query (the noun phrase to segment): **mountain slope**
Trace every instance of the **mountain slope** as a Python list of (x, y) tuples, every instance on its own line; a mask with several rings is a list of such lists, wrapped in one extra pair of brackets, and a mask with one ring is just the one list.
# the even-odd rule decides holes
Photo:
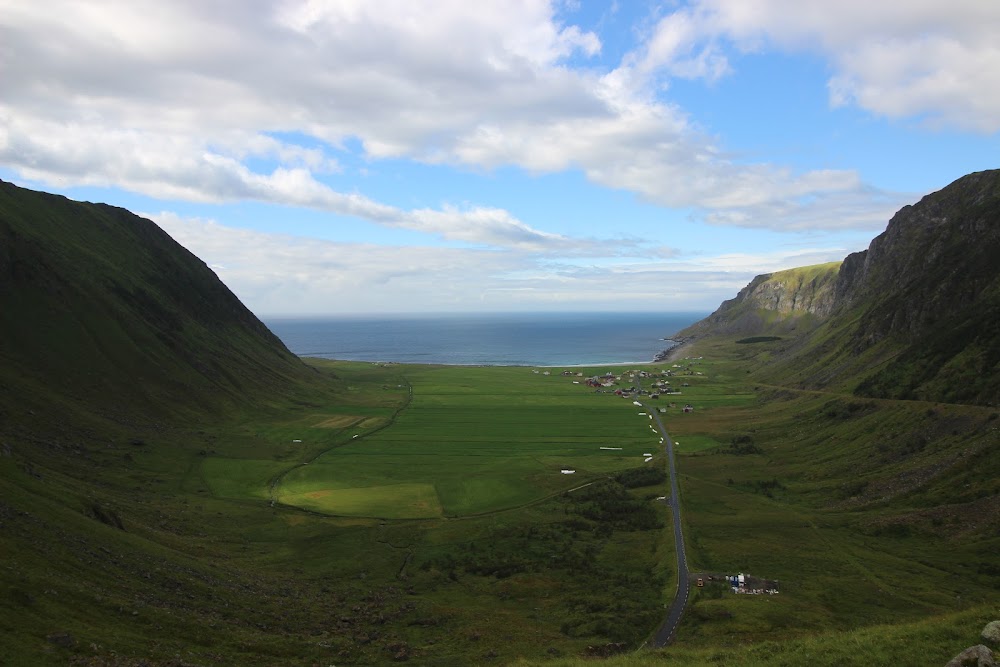
[(861, 382), (859, 393), (874, 396), (933, 399), (990, 404), (1000, 401), (1000, 200), (1000, 170), (971, 174), (895, 214), (884, 233), (874, 240), (868, 250), (847, 257), (837, 283), (838, 310), (844, 317), (860, 310), (858, 325), (851, 338), (851, 348), (859, 354), (886, 341), (901, 346), (900, 356)]
[[(158, 642), (178, 638), (188, 646), (214, 643), (217, 636), (205, 633), (225, 615), (225, 641), (255, 641), (262, 631), (250, 624), (265, 616), (272, 627), (296, 611), (266, 602), (299, 585), (290, 577), (262, 575), (257, 569), (227, 562), (246, 539), (241, 531), (269, 520), (266, 497), (245, 506), (218, 499), (200, 474), (208, 457), (226, 460), (263, 459), (259, 466), (305, 455), (258, 425), (326, 400), (339, 389), (334, 375), (305, 366), (239, 301), (207, 266), (151, 222), (112, 206), (77, 202), (0, 182), (0, 555), (0, 590), (7, 604), (0, 605), (0, 665), (96, 664), (113, 666), (192, 664), (182, 660), (163, 662), (128, 657), (128, 650), (154, 652)], [(287, 638), (273, 632), (266, 643), (276, 651)], [(307, 590), (289, 598), (297, 606), (310, 595)], [(324, 601), (312, 599), (309, 608), (319, 610)], [(258, 483), (266, 491), (267, 474)]]
[[(770, 347), (769, 368), (763, 376), (814, 388), (837, 386), (851, 388), (860, 395), (988, 404), (1000, 403), (1000, 271), (996, 270), (1000, 251), (1000, 170), (973, 173), (899, 211), (867, 250), (849, 255), (834, 273), (832, 264), (817, 285), (812, 309), (777, 309), (767, 300), (776, 277), (817, 268), (810, 267), (758, 277), (734, 299), (726, 302), (714, 313), (680, 335), (709, 336), (794, 334), (795, 338)], [(808, 327), (792, 326), (807, 314), (813, 317)]]
[(179, 404), (195, 405), (200, 409), (242, 401), (260, 391), (272, 390), (309, 375), (309, 371), (228, 289), (208, 267), (152, 223), (125, 210), (101, 204), (82, 203), (0, 182), (0, 338), (6, 342), (0, 349), (0, 378), (10, 399), (57, 388), (59, 395), (104, 409), (134, 409), (148, 414), (176, 410)]

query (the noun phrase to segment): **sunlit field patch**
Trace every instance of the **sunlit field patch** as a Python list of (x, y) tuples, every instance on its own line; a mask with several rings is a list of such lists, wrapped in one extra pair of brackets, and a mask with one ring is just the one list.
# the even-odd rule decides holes
[(441, 515), (441, 506), (433, 484), (407, 483), (376, 486), (315, 490), (298, 493), (283, 493), (280, 497), (280, 502), (333, 515), (358, 516), (402, 519), (433, 518)]
[(360, 422), (364, 417), (353, 415), (338, 415), (326, 419), (314, 425), (314, 427), (321, 428), (344, 428), (353, 424)]

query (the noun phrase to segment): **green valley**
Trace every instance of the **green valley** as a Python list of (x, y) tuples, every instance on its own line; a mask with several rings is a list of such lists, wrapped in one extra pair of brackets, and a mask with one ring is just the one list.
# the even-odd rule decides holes
[[(1000, 421), (997, 409), (995, 231), (962, 243), (960, 228), (970, 218), (982, 228), (1000, 209), (1000, 174), (973, 175), (897, 215), (869, 250), (836, 263), (760, 276), (713, 315), (680, 334), (687, 342), (668, 359), (642, 366), (561, 369), (388, 364), (298, 359), (208, 269), (151, 223), (125, 211), (1, 185), (0, 196), (0, 588), (8, 602), (0, 608), (0, 663), (14, 665), (160, 666), (385, 664), (578, 664), (602, 657), (610, 665), (941, 664), (977, 640), (982, 623), (1000, 616)], [(693, 591), (672, 644), (660, 650), (648, 647), (678, 586), (664, 447), (649, 413), (654, 410), (676, 443), (683, 530)], [(967, 257), (968, 276), (907, 260), (929, 248)], [(725, 577), (739, 574), (761, 583), (733, 588)], [(966, 278), (982, 288), (974, 297), (960, 285)], [(954, 199), (975, 201), (952, 215)]]

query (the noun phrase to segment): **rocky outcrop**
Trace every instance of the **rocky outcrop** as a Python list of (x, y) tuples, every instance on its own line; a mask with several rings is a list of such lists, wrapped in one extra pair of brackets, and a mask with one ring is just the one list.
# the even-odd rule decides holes
[(834, 305), (834, 289), (839, 263), (829, 263), (760, 275), (740, 291), (735, 298), (724, 302), (712, 315), (681, 333), (687, 335), (714, 333), (749, 335), (765, 333), (786, 333), (804, 328), (810, 328), (830, 315)]
[(997, 667), (997, 663), (991, 650), (982, 644), (967, 648), (945, 664), (945, 667)]
[(919, 203), (902, 208), (889, 222), (886, 230), (872, 241), (868, 249), (845, 258), (837, 278), (833, 297), (836, 312), (845, 313), (860, 305), (865, 311), (864, 331), (856, 339), (860, 349), (891, 336), (912, 340), (923, 335), (927, 329), (947, 320), (953, 314), (974, 306), (983, 292), (997, 285), (996, 259), (1000, 254), (1000, 169), (967, 175), (942, 190), (926, 196)]
[(796, 341), (782, 343), (779, 355), (767, 361), (775, 376), (806, 386), (826, 387), (837, 383), (865, 396), (1000, 405), (1000, 271), (996, 270), (1000, 252), (1000, 170), (973, 173), (897, 212), (867, 250), (849, 255), (837, 266), (809, 267), (759, 276), (708, 318), (679, 333), (683, 335), (793, 335)]
[(1000, 647), (1000, 620), (996, 620), (987, 624), (981, 632), (981, 639), (986, 643), (995, 647)]
[(823, 318), (829, 315), (834, 304), (833, 292), (830, 288), (836, 264), (829, 264), (780, 272), (762, 276), (763, 280), (753, 282), (745, 295), (746, 302), (760, 308), (784, 314), (808, 313)]

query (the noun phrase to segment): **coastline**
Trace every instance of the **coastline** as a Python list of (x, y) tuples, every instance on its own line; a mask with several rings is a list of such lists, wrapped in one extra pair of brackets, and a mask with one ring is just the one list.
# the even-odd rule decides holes
[(487, 366), (589, 367), (646, 365), (659, 362), (655, 354), (673, 344), (669, 335), (691, 325), (702, 314), (698, 313), (640, 313), (472, 314), (416, 317), (386, 316), (272, 319), (264, 322), (297, 356), (330, 360), (480, 367)]
[(378, 360), (356, 359), (339, 359), (327, 356), (320, 356), (313, 354), (295, 354), (300, 358), (305, 359), (310, 358), (331, 361), (343, 361), (378, 364), (425, 365), (435, 366), (478, 367), (543, 368), (547, 369), (566, 368), (624, 367), (631, 366), (639, 366), (672, 362), (680, 358), (680, 353), (687, 349), (694, 340), (694, 336), (676, 338), (667, 338), (661, 339), (675, 344), (666, 348), (655, 354), (653, 359), (649, 360), (574, 363), (568, 364), (491, 363), (457, 363), (451, 362)]
[(694, 335), (684, 337), (665, 339), (676, 343), (657, 354), (653, 363), (666, 363), (675, 361), (681, 358), (681, 353), (689, 348), (695, 339)]
[(341, 359), (330, 357), (302, 354), (304, 355), (295, 355), (301, 359), (317, 359), (325, 361), (335, 361), (357, 363), (426, 366), (447, 366), (477, 368), (497, 367), (518, 368), (543, 368), (547, 369), (566, 368), (587, 368), (641, 366), (663, 362), (665, 360), (625, 361), (580, 363), (566, 364), (537, 364), (515, 363), (510, 364), (494, 363), (461, 363), (418, 361), (395, 361), (356, 359)]

